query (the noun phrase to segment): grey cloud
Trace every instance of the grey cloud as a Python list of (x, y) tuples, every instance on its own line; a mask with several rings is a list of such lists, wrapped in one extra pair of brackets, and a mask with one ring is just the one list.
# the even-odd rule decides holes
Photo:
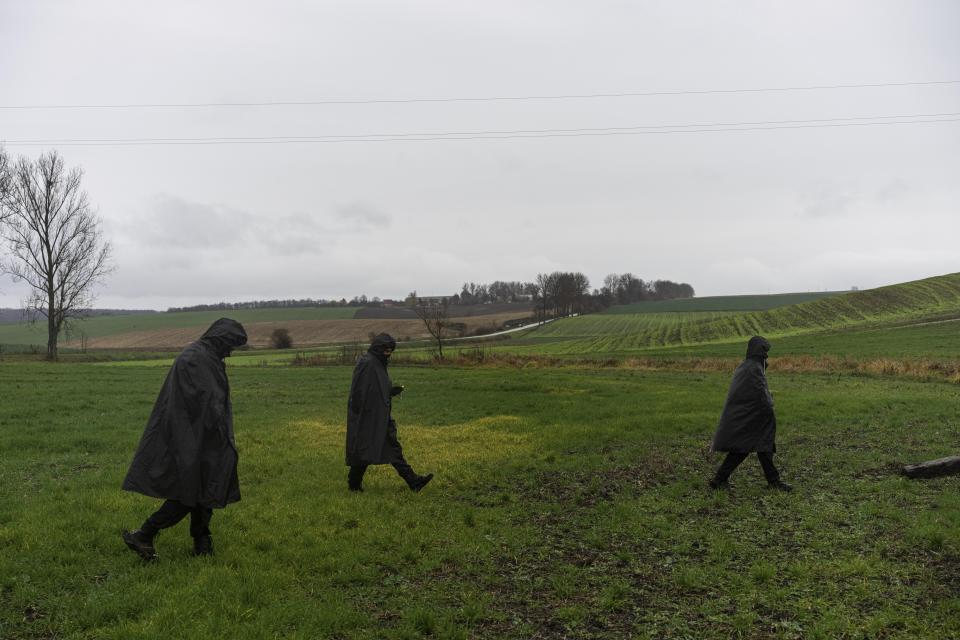
[(800, 215), (804, 217), (817, 218), (823, 218), (840, 216), (849, 213), (861, 198), (854, 188), (848, 185), (824, 183), (819, 185), (812, 191), (802, 195), (800, 199)]
[(349, 226), (355, 229), (374, 228), (388, 228), (392, 222), (391, 216), (369, 204), (360, 202), (354, 202), (345, 205), (337, 206), (336, 211), (340, 220), (349, 224)]
[(911, 190), (909, 185), (904, 180), (893, 180), (881, 187), (876, 194), (876, 200), (881, 203), (891, 203), (901, 200), (907, 196)]
[(248, 232), (253, 219), (249, 213), (222, 206), (191, 202), (172, 195), (162, 194), (151, 198), (143, 214), (124, 229), (124, 234), (151, 245), (164, 245), (174, 248), (229, 247), (241, 243)]
[(331, 230), (320, 224), (314, 217), (304, 213), (297, 213), (291, 215), (279, 216), (260, 221), (256, 230), (256, 239), (266, 247), (285, 255), (297, 255), (307, 253), (318, 253), (322, 251), (325, 242), (329, 241)]
[[(338, 238), (369, 230), (389, 227), (393, 221), (390, 215), (369, 204), (358, 202), (334, 207), (332, 214), (315, 214), (303, 212), (276, 214), (243, 210), (227, 206), (193, 201), (170, 194), (161, 194), (150, 197), (138, 215), (114, 226), (125, 242), (135, 247), (164, 251), (170, 260), (174, 254), (183, 256), (181, 262), (193, 265), (217, 250), (255, 250), (278, 256), (321, 253), (324, 247), (336, 243)], [(205, 248), (204, 256), (189, 256), (198, 248)]]
[[(933, 252), (949, 254), (960, 227), (960, 185), (954, 175), (960, 159), (960, 128), (954, 123), (854, 127), (842, 120), (836, 127), (705, 133), (615, 135), (348, 144), (65, 146), (67, 162), (84, 168), (86, 186), (115, 247), (118, 270), (106, 283), (102, 300), (152, 296), (162, 304), (246, 297), (396, 295), (457, 290), (464, 280), (527, 279), (552, 269), (583, 270), (596, 286), (607, 273), (626, 271), (689, 281), (701, 295), (869, 286), (958, 268)], [(0, 78), (11, 103), (241, 102), (274, 100), (381, 99), (587, 94), (848, 84), (953, 78), (960, 74), (960, 40), (953, 35), (960, 11), (956, 0), (777, 3), (685, 3), (483, 2), (257, 2), (238, 0), (224, 7), (173, 0), (181, 11), (118, 10), (116, 0), (82, 3), (0, 2), (0, 59), (31, 60), (30, 65), (0, 64)], [(760, 122), (949, 112), (960, 98), (960, 84), (826, 91), (656, 96), (616, 99), (195, 109), (25, 110), (4, 114), (4, 139), (211, 138), (646, 127), (717, 122)], [(913, 249), (919, 262), (879, 260), (863, 273), (861, 255), (889, 255)], [(0, 277), (0, 307), (19, 304), (19, 289)], [(813, 252), (842, 251), (830, 265), (802, 267)], [(66, 58), (84, 74), (60, 74)], [(8, 144), (8, 151), (32, 155), (40, 150)], [(745, 250), (761, 264), (733, 261)], [(55, 85), (37, 83), (37, 77), (59, 77)], [(323, 82), (304, 82), (304, 68)]]

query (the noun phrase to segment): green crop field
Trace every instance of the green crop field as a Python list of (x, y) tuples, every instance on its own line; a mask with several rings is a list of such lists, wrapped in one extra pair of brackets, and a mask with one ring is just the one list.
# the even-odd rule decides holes
[(607, 314), (624, 314), (707, 311), (749, 311), (764, 310), (811, 301), (844, 293), (845, 292), (803, 292), (795, 293), (756, 295), (717, 296), (699, 297), (687, 299), (647, 301), (612, 307), (603, 313)]
[[(74, 331), (76, 335), (82, 332), (89, 337), (93, 338), (131, 332), (196, 327), (201, 331), (217, 319), (226, 316), (245, 323), (302, 320), (328, 320), (352, 318), (358, 309), (353, 307), (306, 308), (280, 308), (163, 313), (134, 315), (99, 316), (75, 322)], [(0, 324), (0, 344), (46, 344), (46, 325), (42, 319), (35, 324)]]
[[(928, 324), (960, 319), (960, 273), (871, 290), (824, 297), (817, 300), (761, 311), (716, 311), (605, 313), (562, 319), (491, 345), (490, 349), (530, 355), (593, 357), (616, 357), (629, 355), (682, 354), (709, 355), (739, 353), (746, 338), (758, 334), (780, 339), (777, 344), (798, 345), (778, 353), (846, 353), (869, 352), (879, 355), (919, 354), (912, 350), (921, 345), (932, 355), (941, 355), (942, 340), (935, 338), (951, 331), (951, 324)], [(857, 345), (844, 345), (852, 339)], [(901, 328), (915, 326), (914, 331)]]
[[(785, 336), (774, 339), (770, 358), (805, 355), (814, 356), (831, 356), (861, 358), (947, 358), (960, 360), (960, 321), (949, 320), (898, 326), (815, 332), (791, 336)], [(657, 356), (742, 357), (745, 346), (745, 340), (730, 342), (652, 348), (644, 351), (644, 355)]]
[(508, 341), (510, 350), (522, 353), (553, 355), (576, 355), (591, 354), (598, 355), (629, 351), (662, 344), (684, 343), (684, 337), (691, 326), (699, 329), (702, 323), (718, 320), (730, 316), (732, 312), (677, 312), (671, 313), (603, 314), (593, 314), (559, 320), (545, 325)]
[(823, 298), (819, 300), (763, 311), (745, 313), (702, 322), (692, 333), (694, 341), (705, 342), (755, 334), (788, 335), (827, 329), (843, 329), (860, 326), (915, 322), (938, 319), (960, 317), (960, 274), (951, 274), (913, 282)]
[(394, 410), (408, 457), (418, 469), (438, 476), (422, 494), (410, 494), (389, 467), (371, 470), (364, 494), (347, 493), (342, 459), (343, 413), (351, 367), (231, 367), (243, 501), (216, 513), (212, 524), (217, 554), (193, 559), (185, 523), (158, 537), (159, 561), (145, 566), (119, 541), (121, 528), (137, 526), (158, 502), (118, 489), (165, 371), (163, 366), (4, 362), (0, 372), (0, 636), (5, 639), (256, 638), (945, 638), (960, 635), (960, 596), (955, 588), (960, 553), (960, 478), (914, 483), (896, 475), (897, 464), (954, 453), (960, 430), (957, 385), (854, 376), (770, 375), (780, 421), (778, 458), (794, 494), (768, 493), (754, 461), (735, 474), (732, 494), (717, 494), (704, 487), (717, 459), (705, 450), (729, 383), (727, 374), (568, 369), (526, 370), (396, 367), (392, 376), (408, 388)]

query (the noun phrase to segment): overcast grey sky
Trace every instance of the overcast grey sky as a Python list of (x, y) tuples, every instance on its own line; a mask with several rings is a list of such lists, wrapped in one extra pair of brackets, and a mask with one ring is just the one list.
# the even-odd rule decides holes
[[(960, 113), (960, 84), (913, 86), (581, 99), (195, 108), (0, 109), (0, 136), (10, 153), (35, 156), (52, 147), (86, 171), (85, 184), (115, 248), (116, 272), (99, 291), (98, 307), (145, 308), (274, 297), (402, 296), (414, 288), (422, 294), (453, 293), (465, 281), (532, 280), (539, 271), (582, 270), (596, 287), (612, 271), (689, 282), (703, 295), (865, 288), (960, 270), (960, 122), (629, 135), (416, 141), (206, 145), (21, 146), (18, 140), (256, 137), (577, 129), (855, 118)], [(3, 0), (0, 4), (0, 106), (366, 100), (665, 92), (960, 80), (960, 3), (950, 0), (619, 2), (518, 1), (166, 2)], [(24, 292), (5, 277), (0, 283), (0, 306), (18, 306)]]

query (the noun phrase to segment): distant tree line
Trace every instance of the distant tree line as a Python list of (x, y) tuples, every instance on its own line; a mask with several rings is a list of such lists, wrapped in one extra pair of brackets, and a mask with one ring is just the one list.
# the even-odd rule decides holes
[(348, 300), (344, 298), (338, 300), (316, 299), (293, 299), (271, 300), (260, 300), (230, 303), (226, 302), (179, 307), (169, 307), (166, 311), (171, 313), (178, 312), (207, 311), (237, 310), (266, 308), (305, 308), (328, 307), (378, 307), (383, 306), (383, 301), (378, 297), (369, 298), (365, 295), (360, 295)]
[[(644, 281), (630, 273), (607, 275), (602, 288), (591, 291), (588, 278), (580, 272), (558, 272), (540, 274), (535, 282), (509, 281), (495, 281), (489, 284), (464, 283), (460, 292), (446, 298), (450, 305), (469, 305), (495, 303), (509, 303), (550, 300), (549, 306), (562, 314), (591, 309), (603, 308), (618, 304), (627, 304), (647, 300), (662, 300), (694, 297), (695, 291), (691, 285), (667, 280)], [(414, 291), (407, 298), (417, 297)]]
[(450, 319), (457, 312), (450, 310), (454, 306), (523, 301), (532, 303), (536, 314), (536, 320), (541, 322), (547, 319), (600, 311), (615, 304), (627, 304), (644, 300), (659, 300), (694, 297), (692, 285), (665, 280), (645, 281), (629, 273), (606, 276), (603, 288), (591, 290), (589, 278), (581, 272), (556, 271), (551, 273), (540, 273), (535, 282), (499, 281), (489, 284), (464, 283), (460, 292), (451, 296), (421, 297), (414, 291), (407, 295), (404, 302), (414, 310), (436, 342), (439, 358), (443, 358), (443, 340), (453, 327)]
[(464, 283), (460, 292), (451, 296), (449, 303), (467, 305), (494, 303), (511, 303), (529, 301), (536, 295), (537, 289), (536, 283), (515, 281), (498, 281), (488, 284)]
[(555, 271), (551, 273), (540, 273), (535, 282), (497, 281), (488, 285), (465, 282), (460, 292), (451, 296), (421, 297), (414, 291), (406, 295), (405, 302), (423, 323), (436, 345), (437, 357), (443, 360), (443, 343), (455, 329), (453, 306), (526, 301), (533, 302), (537, 321), (542, 322), (551, 317), (556, 318), (599, 311), (615, 304), (625, 304), (646, 300), (659, 300), (694, 297), (692, 285), (664, 280), (646, 282), (630, 273), (608, 275), (602, 288), (591, 291), (589, 279), (584, 273)]
[(534, 303), (539, 317), (562, 316), (600, 311), (613, 305), (626, 304), (648, 300), (663, 300), (695, 297), (695, 291), (691, 285), (667, 280), (644, 281), (630, 273), (607, 275), (602, 288), (591, 290), (589, 279), (581, 272), (557, 272), (539, 274), (534, 282), (498, 281), (488, 284), (464, 283), (460, 293), (446, 298), (450, 305), (530, 301)]
[(644, 281), (630, 273), (610, 274), (604, 280), (604, 285), (597, 293), (604, 299), (607, 306), (618, 304), (628, 304), (648, 300), (661, 300), (691, 298), (695, 295), (693, 287), (685, 283), (678, 283), (667, 280)]
[[(582, 272), (556, 272), (539, 274), (534, 282), (512, 281), (495, 281), (488, 284), (464, 283), (460, 291), (449, 296), (423, 297), (412, 291), (405, 297), (404, 304), (409, 307), (443, 303), (448, 306), (527, 302), (535, 306), (540, 317), (555, 317), (599, 311), (611, 306), (649, 300), (662, 300), (694, 297), (694, 290), (691, 285), (667, 280), (644, 281), (630, 273), (607, 275), (602, 288), (591, 290), (590, 281)], [(349, 300), (343, 298), (336, 300), (306, 298), (207, 304), (168, 308), (167, 312), (218, 311), (269, 308), (346, 307), (382, 307), (385, 301), (378, 297), (368, 298), (364, 293)]]

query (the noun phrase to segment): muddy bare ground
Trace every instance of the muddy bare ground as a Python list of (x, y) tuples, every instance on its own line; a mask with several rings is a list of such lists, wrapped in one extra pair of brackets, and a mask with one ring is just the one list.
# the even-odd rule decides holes
[[(270, 336), (275, 329), (285, 328), (290, 332), (295, 348), (333, 343), (369, 340), (371, 334), (386, 332), (399, 339), (424, 337), (428, 335), (421, 320), (387, 319), (338, 319), (334, 320), (306, 320), (251, 323), (245, 325), (250, 345), (254, 347), (267, 347), (270, 343)], [(184, 328), (131, 332), (89, 339), (85, 346), (89, 349), (180, 349), (199, 337), (207, 327)], [(501, 326), (504, 321), (520, 317), (524, 317), (525, 313), (501, 313), (450, 319), (452, 322), (463, 323), (468, 334), (479, 328), (490, 330)], [(77, 340), (62, 346), (74, 348), (81, 347)]]

